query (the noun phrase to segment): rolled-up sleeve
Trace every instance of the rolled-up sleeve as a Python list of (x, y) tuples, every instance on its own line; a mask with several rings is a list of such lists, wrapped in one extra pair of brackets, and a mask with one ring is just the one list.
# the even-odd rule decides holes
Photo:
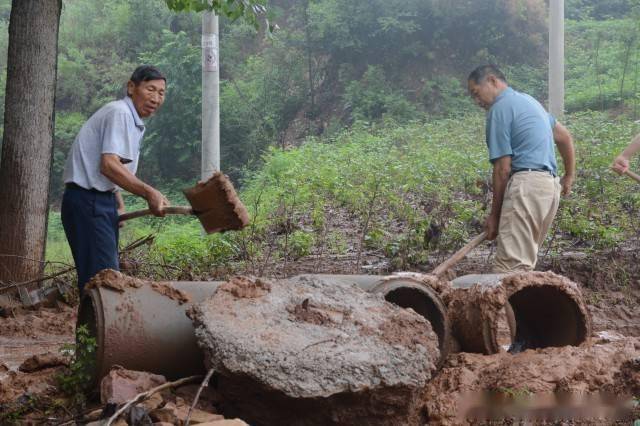
[(486, 141), (489, 151), (489, 159), (492, 163), (499, 158), (506, 156), (512, 156), (513, 154), (511, 143), (511, 131), (513, 115), (508, 108), (500, 108), (500, 105), (497, 105), (491, 109), (487, 117), (486, 126)]
[(136, 143), (133, 139), (133, 136), (129, 130), (131, 118), (125, 111), (116, 111), (105, 117), (102, 135), (102, 154), (114, 154), (119, 156), (124, 164), (135, 160), (137, 155), (135, 148)]

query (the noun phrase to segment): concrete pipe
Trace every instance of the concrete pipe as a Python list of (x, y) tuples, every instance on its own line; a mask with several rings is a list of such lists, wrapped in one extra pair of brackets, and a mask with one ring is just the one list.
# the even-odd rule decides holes
[[(94, 277), (81, 300), (78, 317), (78, 325), (85, 325), (96, 340), (97, 346), (93, 378), (95, 382), (105, 376), (115, 364), (131, 370), (141, 370), (163, 375), (171, 379), (205, 372), (202, 354), (196, 342), (193, 325), (185, 313), (191, 305), (202, 301), (211, 296), (222, 282), (149, 282), (129, 277), (114, 271), (104, 270)], [(398, 275), (389, 277), (360, 275), (311, 275), (338, 283), (356, 284), (365, 291), (380, 293), (390, 302), (405, 308), (410, 308), (429, 320), (437, 336), (442, 359), (449, 353), (451, 345), (451, 333), (444, 305), (436, 293), (417, 279), (407, 275)], [(302, 275), (289, 280), (295, 283)]]
[(201, 352), (197, 345), (191, 320), (186, 316), (186, 311), (190, 305), (204, 300), (214, 292), (221, 282), (145, 282), (110, 271), (102, 271), (94, 279), (101, 278), (101, 284), (87, 290), (81, 300), (78, 316), (78, 325), (85, 325), (97, 343), (93, 376), (94, 383), (106, 375), (115, 364), (133, 370), (139, 370), (162, 374), (171, 379), (201, 373), (205, 370)]
[[(453, 289), (447, 296), (448, 311), (453, 333), (463, 351), (490, 354), (496, 353), (505, 348), (514, 353), (530, 349), (571, 345), (577, 346), (584, 342), (591, 334), (591, 320), (577, 284), (563, 277), (550, 272), (526, 272), (506, 275), (502, 274), (470, 275), (457, 278), (452, 283)], [(500, 338), (506, 322), (510, 331), (507, 342)]]

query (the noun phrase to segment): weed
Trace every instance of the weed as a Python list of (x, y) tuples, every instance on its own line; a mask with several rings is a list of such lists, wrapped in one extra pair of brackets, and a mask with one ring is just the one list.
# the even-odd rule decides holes
[(67, 344), (62, 347), (61, 351), (66, 354), (73, 354), (73, 359), (67, 372), (56, 377), (60, 389), (72, 399), (75, 406), (82, 406), (85, 402), (85, 392), (92, 379), (92, 373), (95, 367), (95, 356), (97, 345), (95, 337), (92, 337), (86, 325), (80, 325), (76, 331), (76, 344)]

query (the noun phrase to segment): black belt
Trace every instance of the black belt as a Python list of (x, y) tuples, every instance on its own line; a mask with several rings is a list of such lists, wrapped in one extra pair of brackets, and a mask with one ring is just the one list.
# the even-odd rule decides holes
[(68, 189), (81, 190), (88, 191), (93, 193), (102, 194), (110, 194), (113, 192), (109, 191), (101, 191), (94, 188), (87, 189), (76, 184), (72, 182), (67, 182), (69, 183), (65, 183), (65, 188)]
[(554, 177), (556, 177), (556, 175), (551, 171), (547, 169), (529, 168), (521, 168), (517, 169), (512, 169), (510, 173), (510, 177), (517, 173), (524, 172), (542, 172), (547, 173)]

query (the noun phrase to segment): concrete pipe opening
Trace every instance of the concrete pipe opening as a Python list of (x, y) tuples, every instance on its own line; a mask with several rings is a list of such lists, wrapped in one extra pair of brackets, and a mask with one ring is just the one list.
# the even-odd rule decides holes
[(436, 301), (433, 299), (421, 289), (409, 287), (399, 287), (387, 292), (384, 297), (389, 302), (404, 308), (410, 308), (425, 318), (429, 321), (434, 331), (438, 337), (439, 345), (441, 353), (447, 337), (445, 322), (446, 317), (441, 307), (438, 306)]
[(457, 278), (452, 283), (454, 290), (449, 298), (448, 308), (454, 334), (460, 344), (461, 351), (491, 354), (504, 350), (515, 353), (530, 349), (571, 345), (576, 346), (584, 342), (591, 333), (591, 321), (577, 284), (559, 275), (549, 272), (525, 272), (527, 273), (470, 275)]
[(516, 325), (516, 331), (514, 340), (508, 352), (515, 353), (529, 349), (535, 349), (549, 347), (558, 347), (568, 345), (578, 345), (587, 339), (587, 325), (579, 306), (575, 299), (571, 297), (559, 287), (554, 285), (544, 285), (532, 287), (526, 287), (517, 291), (508, 298), (514, 314)]
[(372, 289), (372, 291), (382, 293), (387, 301), (403, 308), (410, 308), (429, 321), (433, 330), (438, 338), (438, 344), (440, 352), (440, 361), (443, 361), (446, 356), (451, 352), (453, 345), (451, 329), (446, 309), (438, 294), (432, 289), (425, 284), (405, 277), (390, 277), (385, 279)]

